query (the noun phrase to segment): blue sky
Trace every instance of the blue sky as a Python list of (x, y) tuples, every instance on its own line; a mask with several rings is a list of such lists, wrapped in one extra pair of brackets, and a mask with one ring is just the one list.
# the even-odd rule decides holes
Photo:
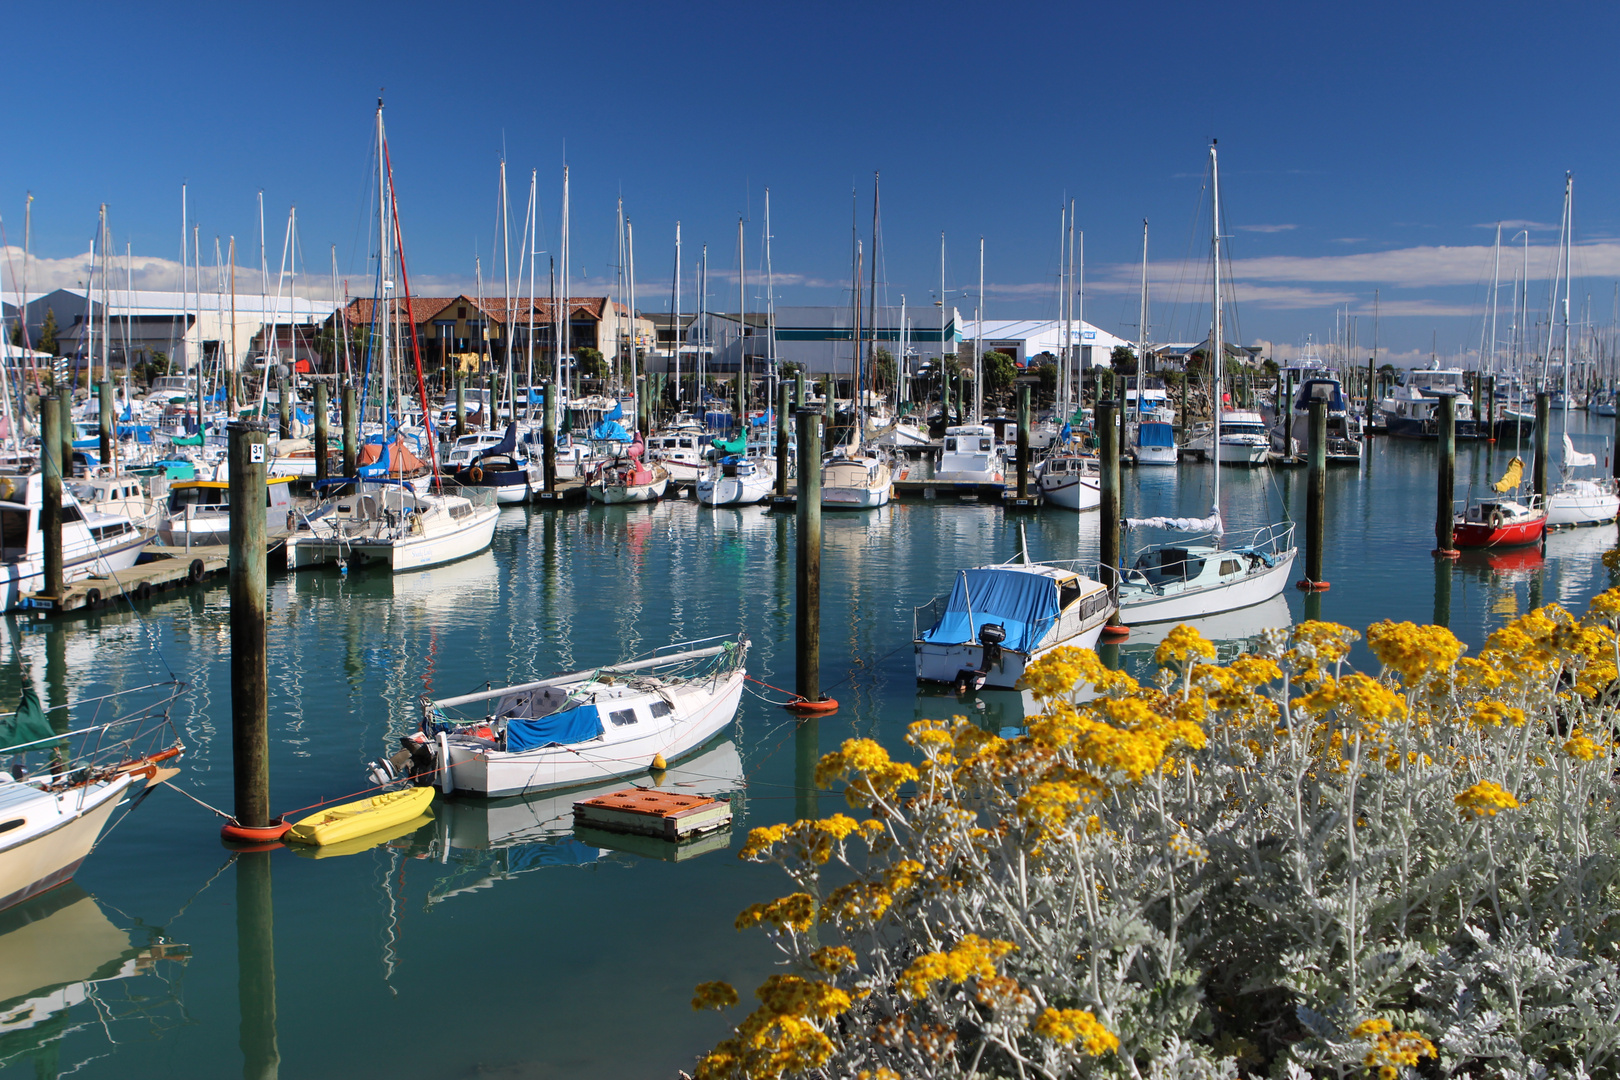
[[(715, 307), (735, 307), (735, 222), (747, 215), (749, 274), (758, 270), (764, 188), (770, 187), (780, 303), (843, 303), (848, 292), (852, 190), (863, 234), (870, 228), (872, 171), (883, 172), (882, 297), (926, 308), (938, 287), (939, 232), (947, 234), (947, 291), (970, 314), (980, 235), (986, 240), (989, 318), (1055, 314), (1059, 206), (1072, 196), (1086, 239), (1088, 319), (1134, 338), (1142, 218), (1152, 220), (1156, 340), (1201, 338), (1208, 218), (1202, 203), (1208, 140), (1218, 136), (1242, 338), (1287, 346), (1332, 336), (1338, 309), (1355, 315), (1361, 347), (1370, 346), (1373, 290), (1381, 290), (1380, 344), (1399, 358), (1478, 349), (1494, 221), (1530, 231), (1531, 314), (1544, 307), (1565, 169), (1576, 174), (1576, 307), (1590, 294), (1594, 320), (1608, 325), (1620, 260), (1612, 56), (1620, 9), (1602, 5), (1414, 4), (704, 4), (383, 5), (121, 5), (33, 4), (8, 13), (12, 46), (34, 59), (5, 67), (0, 213), (10, 245), (20, 246), (25, 192), (34, 192), (35, 281), (73, 282), (106, 201), (117, 248), (132, 247), (144, 282), (160, 286), (179, 252), (181, 182), (211, 262), (213, 238), (237, 235), (239, 266), (257, 264), (257, 193), (263, 190), (274, 274), (289, 206), (297, 203), (301, 250), (325, 280), (332, 244), (354, 290), (366, 290), (371, 122), (379, 88), (386, 88), (388, 127), (415, 291), (469, 287), (477, 253), (491, 275), (498, 159), (507, 157), (516, 247), (530, 169), (540, 170), (541, 248), (556, 251), (562, 161), (572, 167), (574, 292), (600, 292), (613, 273), (615, 199), (621, 195), (634, 226), (642, 308), (666, 310), (678, 218), (690, 258), (708, 242)], [(1503, 308), (1520, 254), (1503, 258)]]

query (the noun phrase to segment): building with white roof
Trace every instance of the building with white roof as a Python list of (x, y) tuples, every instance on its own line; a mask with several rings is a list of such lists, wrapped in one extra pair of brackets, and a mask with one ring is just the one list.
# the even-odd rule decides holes
[[(981, 326), (984, 352), (999, 351), (1011, 356), (1022, 367), (1045, 353), (1056, 359), (1063, 352), (1064, 322), (1058, 319), (1026, 320), (984, 320)], [(1113, 349), (1122, 345), (1135, 351), (1135, 344), (1077, 319), (1070, 328), (1070, 343), (1078, 360), (1079, 370), (1109, 366)], [(969, 320), (963, 325), (962, 336), (969, 357), (977, 339), (981, 336), (980, 325), (976, 320)]]

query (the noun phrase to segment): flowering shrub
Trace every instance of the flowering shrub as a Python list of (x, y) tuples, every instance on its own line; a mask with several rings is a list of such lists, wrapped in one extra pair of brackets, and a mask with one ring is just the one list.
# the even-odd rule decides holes
[[(737, 926), (762, 928), (783, 952), (788, 969), (756, 991), (760, 1005), (697, 1065), (697, 1077), (1047, 1077), (1104, 1075), (1134, 1078), (1488, 1076), (1502, 1078), (1612, 1076), (1620, 1069), (1620, 811), (1614, 799), (1618, 589), (1596, 598), (1584, 619), (1549, 605), (1503, 626), (1473, 658), (1446, 629), (1384, 622), (1366, 633), (1379, 672), (1349, 670), (1353, 630), (1314, 621), (1266, 636), (1254, 653), (1217, 667), (1211, 645), (1185, 626), (1165, 638), (1152, 685), (1106, 669), (1092, 652), (1060, 648), (1030, 667), (1025, 681), (1042, 705), (1022, 737), (1003, 739), (962, 720), (912, 724), (905, 761), (872, 740), (850, 740), (820, 763), (818, 783), (843, 783), (850, 814), (753, 830), (741, 856), (782, 868), (793, 891), (743, 912)], [(738, 998), (728, 985), (700, 985), (693, 1007), (728, 1007)]]

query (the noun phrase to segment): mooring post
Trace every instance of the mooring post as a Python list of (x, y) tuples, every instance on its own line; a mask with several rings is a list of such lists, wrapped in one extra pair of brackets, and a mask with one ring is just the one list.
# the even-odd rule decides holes
[(1327, 434), (1327, 401), (1313, 396), (1308, 405), (1308, 461), (1306, 533), (1307, 542), (1305, 578), (1297, 586), (1309, 592), (1325, 591), (1329, 586), (1323, 577), (1323, 551), (1325, 540), (1326, 458)]
[(1616, 405), (1613, 437), (1610, 452), (1612, 467), (1612, 475), (1620, 481), (1620, 390), (1611, 389), (1610, 401)]
[(458, 439), (467, 433), (466, 422), (466, 398), (465, 375), (457, 370), (454, 381), (455, 405), (455, 434)]
[(68, 387), (58, 402), (60, 446), (60, 459), (61, 477), (70, 479), (74, 474), (74, 459), (72, 443), (75, 434), (72, 417), (73, 391)]
[(775, 496), (785, 497), (787, 492), (789, 461), (790, 428), (789, 423), (790, 403), (793, 392), (793, 384), (781, 381), (778, 385), (778, 398), (777, 402), (775, 462), (776, 473), (775, 482)]
[[(1485, 412), (1486, 424), (1485, 439), (1493, 444), (1496, 440), (1496, 375), (1489, 375), (1486, 380), (1485, 401)], [(1476, 402), (1476, 414), (1478, 410)]]
[(239, 1045), (243, 1055), (243, 1080), (275, 1080), (279, 1072), (275, 975), (271, 851), (243, 851), (236, 856), (236, 919), (238, 962), (239, 1016)]
[(57, 397), (53, 396), (41, 400), (42, 444), (41, 448), (42, 488), (41, 526), (44, 546), (44, 577), (41, 591), (46, 595), (59, 598), (63, 592), (64, 574), (62, 539), (62, 507), (63, 475), (62, 442), (60, 433), (64, 412)]
[(1030, 391), (1027, 385), (1019, 386), (1017, 411), (1017, 495), (1020, 500), (1028, 497), (1028, 487), (1030, 406)]
[[(113, 386), (110, 380), (104, 380), (97, 384), (99, 409), (100, 462), (103, 467), (110, 468), (113, 462), (114, 421)], [(201, 418), (199, 414), (199, 431), (201, 427)]]
[[(547, 380), (542, 382), (542, 392), (544, 396), (542, 431), (542, 461), (544, 490), (550, 494), (556, 491), (556, 461), (558, 417), (557, 404), (557, 382)], [(464, 427), (460, 410), (460, 385), (458, 382), (458, 427)]]
[(1369, 356), (1367, 368), (1367, 393), (1364, 405), (1364, 434), (1370, 434), (1374, 416), (1375, 400), (1377, 393), (1377, 381), (1374, 367), (1375, 357)]
[(229, 548), (231, 700), (235, 823), (254, 829), (270, 826), (269, 795), (266, 632), (266, 472), (268, 425), (265, 421), (231, 421), (228, 426), (230, 515)]
[[(1121, 556), (1121, 512), (1119, 455), (1116, 440), (1103, 435), (1099, 440), (1100, 458), (1100, 559), (1101, 583), (1114, 592), (1117, 602)], [(1112, 399), (1103, 399), (1096, 403), (1096, 422), (1099, 433), (1110, 432), (1116, 419), (1117, 405)], [(1117, 638), (1124, 630), (1116, 610), (1103, 633)]]
[(281, 438), (290, 439), (292, 435), (292, 412), (290, 384), (288, 378), (282, 377), (278, 379), (278, 406), (279, 426), (278, 433)]
[(824, 404), (826, 427), (826, 437), (830, 440), (832, 432), (836, 425), (836, 380), (830, 373), (825, 379), (826, 391)]
[(357, 476), (358, 439), (358, 428), (354, 387), (350, 384), (344, 384), (341, 389), (340, 397), (343, 449), (343, 477), (352, 477)]
[(1434, 555), (1450, 558), (1457, 557), (1458, 553), (1454, 545), (1454, 512), (1453, 497), (1455, 482), (1455, 394), (1445, 394), (1439, 398), (1438, 474), (1435, 531), (1437, 546)]
[(1549, 494), (1547, 464), (1550, 440), (1550, 395), (1544, 390), (1537, 393), (1535, 407), (1533, 486), (1535, 492), (1544, 502)]
[(804, 701), (813, 703), (822, 701), (819, 681), (820, 571), (821, 545), (821, 486), (819, 465), (823, 418), (820, 414), (808, 410), (797, 413), (797, 437), (800, 466), (797, 484), (796, 637), (796, 695)]
[(324, 480), (330, 476), (329, 457), (329, 391), (325, 380), (316, 379), (314, 390), (315, 430), (314, 434), (316, 475), (316, 480)]
[(795, 412), (806, 408), (807, 392), (807, 386), (806, 373), (802, 369), (795, 375), (793, 407)]

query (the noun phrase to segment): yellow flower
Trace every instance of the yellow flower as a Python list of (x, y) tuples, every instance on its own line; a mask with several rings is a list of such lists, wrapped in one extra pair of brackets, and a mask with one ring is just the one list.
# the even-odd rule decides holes
[(1526, 715), (1522, 709), (1510, 706), (1503, 701), (1486, 699), (1479, 702), (1468, 719), (1469, 723), (1478, 728), (1499, 727), (1505, 723), (1515, 727), (1522, 727), (1526, 721)]
[(1038, 700), (1065, 698), (1077, 687), (1090, 684), (1101, 690), (1113, 685), (1116, 676), (1105, 667), (1094, 651), (1065, 646), (1051, 651), (1026, 668), (1020, 680), (1021, 686), (1030, 690)]
[(1492, 781), (1481, 781), (1454, 796), (1454, 802), (1464, 813), (1477, 817), (1495, 816), (1500, 810), (1517, 808), (1521, 805), (1514, 796)]
[(719, 1009), (737, 1005), (739, 998), (737, 992), (731, 985), (723, 981), (701, 983), (697, 986), (691, 1003), (694, 1011), (700, 1011), (704, 1009)]
[(917, 957), (899, 977), (897, 983), (900, 989), (913, 999), (925, 996), (934, 983), (948, 980), (959, 985), (971, 977), (989, 977), (995, 974), (994, 963), (1017, 947), (1012, 942), (984, 939), (975, 934), (968, 934), (949, 952), (930, 952)]
[(1036, 1017), (1031, 1026), (1037, 1035), (1066, 1045), (1078, 1042), (1087, 1054), (1094, 1056), (1118, 1051), (1119, 1039), (1099, 1023), (1092, 1012), (1072, 1009), (1055, 1009), (1048, 1007)]
[(835, 780), (848, 777), (844, 797), (851, 806), (866, 806), (875, 800), (889, 798), (903, 784), (915, 782), (920, 775), (914, 765), (892, 761), (887, 751), (872, 739), (852, 739), (845, 741), (840, 750), (824, 755), (814, 772), (818, 787), (830, 787)]
[(741, 930), (762, 924), (772, 925), (780, 929), (791, 929), (802, 933), (808, 930), (816, 916), (816, 903), (808, 893), (796, 892), (768, 903), (753, 905), (739, 915), (735, 922), (736, 929)]
[[(1397, 1076), (1400, 1068), (1415, 1068), (1422, 1057), (1436, 1058), (1435, 1046), (1418, 1032), (1409, 1030), (1393, 1031), (1389, 1021), (1376, 1021), (1383, 1027), (1376, 1031), (1362, 1032), (1363, 1037), (1370, 1034), (1375, 1036), (1373, 1045), (1363, 1059), (1368, 1069), (1376, 1069), (1383, 1080)], [(1356, 1028), (1355, 1034), (1368, 1025), (1364, 1024)]]
[(809, 957), (811, 963), (820, 970), (830, 974), (854, 965), (856, 961), (856, 955), (852, 949), (846, 946), (827, 946), (813, 951)]
[(1216, 654), (1215, 647), (1194, 628), (1186, 625), (1178, 625), (1168, 634), (1155, 651), (1155, 662), (1163, 667), (1173, 662), (1183, 662), (1194, 656), (1201, 656), (1207, 659), (1213, 659)]
[(1578, 726), (1573, 732), (1571, 738), (1563, 743), (1563, 751), (1573, 758), (1585, 762), (1591, 762), (1601, 751), (1600, 745), (1588, 737)]
[(1366, 637), (1369, 648), (1386, 667), (1399, 673), (1408, 685), (1413, 685), (1433, 674), (1450, 670), (1463, 653), (1465, 647), (1448, 629), (1437, 626), (1421, 626), (1408, 622), (1396, 623), (1386, 620), (1369, 628)]

